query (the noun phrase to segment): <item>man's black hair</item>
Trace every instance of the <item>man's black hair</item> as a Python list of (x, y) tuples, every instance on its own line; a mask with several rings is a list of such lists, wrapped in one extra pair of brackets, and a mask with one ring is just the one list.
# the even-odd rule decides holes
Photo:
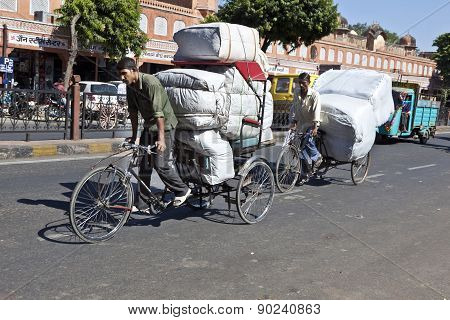
[(310, 75), (308, 73), (304, 72), (302, 73), (298, 76), (298, 80), (301, 81), (305, 81), (310, 82)]
[(116, 68), (118, 70), (126, 69), (133, 70), (138, 70), (135, 60), (129, 57), (124, 57), (117, 63)]

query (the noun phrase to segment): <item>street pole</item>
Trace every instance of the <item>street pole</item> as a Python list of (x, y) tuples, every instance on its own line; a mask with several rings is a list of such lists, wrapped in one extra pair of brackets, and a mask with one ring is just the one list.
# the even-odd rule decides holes
[(79, 75), (73, 75), (72, 80), (73, 84), (72, 85), (72, 98), (71, 113), (72, 117), (71, 122), (71, 133), (70, 140), (80, 140), (80, 87), (79, 83), (81, 79)]

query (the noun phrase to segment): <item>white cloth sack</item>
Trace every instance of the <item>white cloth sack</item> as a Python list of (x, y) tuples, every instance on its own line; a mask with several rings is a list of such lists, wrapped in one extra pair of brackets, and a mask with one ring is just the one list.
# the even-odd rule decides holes
[(207, 71), (195, 69), (184, 69), (176, 68), (156, 73), (155, 75), (164, 87), (188, 88), (194, 90), (215, 91), (219, 91), (224, 89), (225, 82), (226, 76), (220, 73), (212, 73)]
[(220, 22), (214, 23), (195, 25), (182, 29), (175, 33), (173, 37), (178, 46), (178, 49), (174, 57), (174, 61), (197, 61), (208, 60), (228, 62), (245, 61), (256, 61), (259, 53), (259, 35), (258, 30), (240, 25)]
[[(246, 118), (254, 120), (258, 120), (258, 113), (260, 105), (260, 101), (256, 95), (227, 94), (227, 105), (228, 107), (225, 113), (225, 117), (229, 120), (224, 125), (220, 127), (220, 132), (230, 140), (235, 140), (240, 139), (242, 123), (242, 119)], [(266, 92), (266, 97), (264, 113), (263, 129), (267, 129), (271, 127), (273, 120), (273, 98), (270, 92)], [(259, 135), (260, 128), (249, 125), (244, 125), (242, 133), (243, 138), (255, 137)]]
[[(201, 176), (204, 182), (210, 185), (215, 185), (232, 178), (235, 177), (233, 157), (233, 152), (229, 142), (222, 138), (217, 130), (194, 131), (188, 130), (176, 130), (176, 139), (181, 142), (187, 145), (195, 151), (202, 155), (207, 157), (207, 161), (201, 167)], [(190, 168), (192, 173), (196, 174), (193, 164)]]
[(341, 95), (329, 94), (325, 94), (321, 96), (322, 110), (321, 114), (322, 120), (320, 128), (325, 134), (323, 138), (328, 156), (340, 161), (352, 161), (360, 158), (366, 155), (371, 149), (375, 140), (376, 130), (376, 125), (371, 104), (366, 100)]
[[(220, 66), (208, 66), (205, 70), (212, 72), (223, 75), (225, 78), (224, 84), (224, 88), (227, 93), (242, 94), (255, 94), (262, 95), (264, 90), (264, 82), (260, 81), (255, 81), (247, 82), (239, 71), (236, 67)], [(266, 82), (266, 92), (269, 92), (271, 88), (271, 83), (268, 79)]]
[(394, 105), (392, 97), (392, 78), (386, 74), (381, 73), (371, 70), (351, 69), (349, 70), (330, 70), (321, 75), (315, 82), (314, 87), (321, 95), (330, 94), (336, 94), (361, 99), (369, 102), (373, 111), (376, 126), (380, 126), (386, 122), (394, 111)]

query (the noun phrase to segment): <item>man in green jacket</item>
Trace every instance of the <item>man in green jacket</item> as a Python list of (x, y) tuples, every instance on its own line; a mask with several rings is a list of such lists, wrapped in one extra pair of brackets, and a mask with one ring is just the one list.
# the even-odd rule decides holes
[[(175, 198), (173, 202), (173, 206), (179, 206), (184, 203), (189, 196), (191, 192), (190, 188), (181, 180), (174, 166), (171, 156), (174, 143), (174, 136), (175, 128), (178, 122), (175, 115), (165, 90), (157, 78), (151, 75), (139, 72), (135, 61), (131, 58), (125, 57), (118, 62), (117, 69), (123, 82), (127, 84), (127, 98), (129, 115), (132, 126), (132, 137), (126, 139), (134, 143), (137, 137), (138, 123), (138, 114), (139, 112), (144, 120), (144, 128), (141, 134), (139, 144), (145, 146), (152, 145), (156, 145), (157, 154), (151, 156), (145, 155), (140, 164), (139, 176), (147, 186), (150, 186), (152, 168), (154, 167), (164, 184), (175, 194)], [(137, 205), (138, 209), (145, 210), (145, 203), (140, 196)], [(141, 196), (147, 196), (145, 191), (142, 187), (141, 192)]]

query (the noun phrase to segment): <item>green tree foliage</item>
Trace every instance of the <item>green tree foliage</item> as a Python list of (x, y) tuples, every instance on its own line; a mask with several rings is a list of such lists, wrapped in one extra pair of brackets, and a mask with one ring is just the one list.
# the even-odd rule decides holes
[(221, 21), (245, 25), (257, 29), (264, 40), (261, 49), (265, 52), (271, 43), (277, 41), (281, 42), (284, 46), (293, 49), (299, 47), (302, 43), (308, 45), (334, 31), (338, 24), (338, 16), (337, 7), (332, 0), (230, 0), (218, 9), (217, 18)]
[(61, 25), (71, 28), (71, 54), (66, 75), (66, 88), (70, 76), (75, 58), (78, 52), (78, 47), (88, 47), (93, 44), (99, 44), (103, 46), (107, 55), (112, 58), (120, 57), (130, 50), (139, 56), (143, 49), (147, 40), (147, 36), (139, 29), (140, 15), (140, 8), (138, 0), (66, 0), (63, 6), (56, 11), (60, 16), (58, 20)]
[[(366, 23), (355, 23), (357, 24), (349, 25), (348, 28), (352, 30), (353, 30), (359, 34), (357, 35), (362, 35), (368, 30), (370, 26)], [(392, 32), (384, 28), (383, 27), (384, 33), (385, 31), (387, 37), (386, 42), (389, 46), (390, 45), (397, 43), (399, 39), (399, 37), (396, 32)]]
[(450, 88), (450, 33), (446, 33), (439, 36), (434, 40), (433, 45), (438, 48), (436, 52), (433, 57), (437, 64), (437, 68), (442, 76), (444, 81), (444, 85), (446, 88)]

